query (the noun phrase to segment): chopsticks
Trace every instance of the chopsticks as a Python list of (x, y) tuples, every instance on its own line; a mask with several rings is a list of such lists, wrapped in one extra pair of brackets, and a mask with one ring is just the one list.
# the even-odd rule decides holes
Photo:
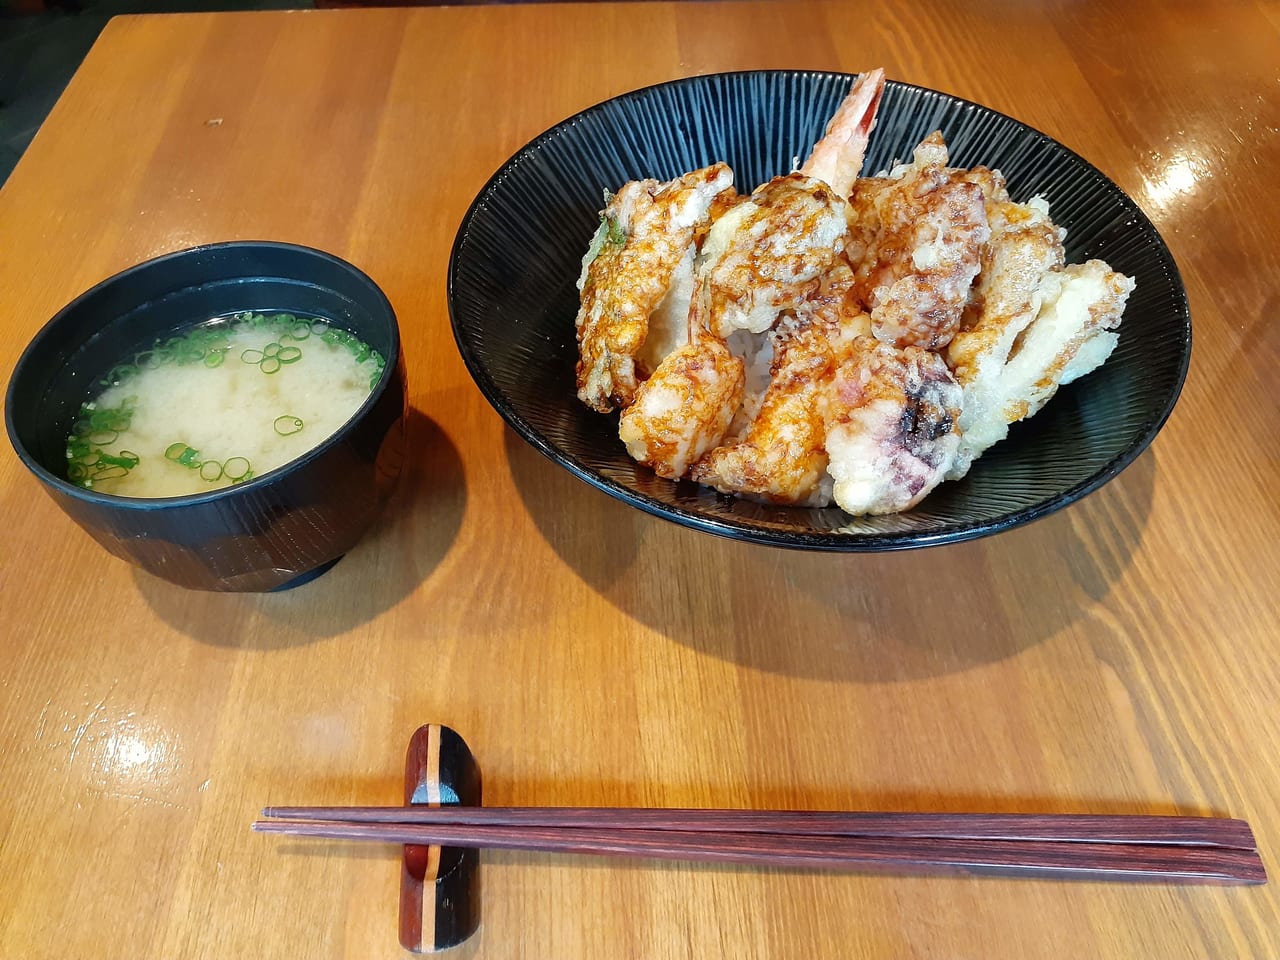
[(332, 839), (704, 861), (796, 867), (846, 867), (872, 872), (915, 873), (962, 873), (1183, 883), (1260, 884), (1267, 879), (1250, 827), (1244, 821), (1222, 818), (1094, 815), (959, 814), (566, 807), (562, 808), (407, 807), (270, 807), (252, 827), (259, 832)]
[(883, 837), (1121, 842), (1213, 846), (1252, 850), (1257, 846), (1249, 824), (1237, 819), (1185, 816), (937, 813), (679, 808), (419, 806), (344, 807), (286, 806), (264, 808), (262, 817), (280, 820), (314, 820), (366, 823), (548, 827), (583, 827)]

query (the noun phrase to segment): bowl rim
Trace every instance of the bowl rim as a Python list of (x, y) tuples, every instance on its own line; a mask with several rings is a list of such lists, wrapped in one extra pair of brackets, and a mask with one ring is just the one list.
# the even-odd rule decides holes
[(830, 78), (854, 81), (860, 74), (838, 71), (792, 68), (724, 71), (681, 77), (646, 85), (608, 97), (570, 115), (542, 131), (510, 155), (484, 183), (468, 207), (455, 234), (447, 269), (446, 296), (454, 339), (466, 367), (480, 391), (509, 426), (538, 451), (586, 483), (653, 516), (726, 539), (778, 547), (845, 553), (885, 552), (956, 543), (987, 537), (1038, 520), (1086, 497), (1116, 477), (1142, 454), (1167, 422), (1180, 397), (1189, 369), (1193, 343), (1192, 323), (1185, 283), (1166, 242), (1144, 211), (1111, 178), (1083, 156), (1051, 136), (1007, 114), (977, 102), (928, 87), (886, 78), (886, 84), (992, 114), (1014, 124), (1021, 134), (1040, 139), (1074, 159), (1112, 190), (1127, 214), (1148, 229), (1157, 242), (1155, 250), (1172, 283), (1175, 296), (1172, 314), (1180, 320), (1181, 358), (1173, 386), (1160, 410), (1123, 450), (1087, 478), (1035, 504), (991, 519), (940, 525), (935, 529), (879, 533), (860, 531), (784, 531), (747, 522), (714, 518), (678, 505), (658, 500), (582, 465), (549, 441), (516, 411), (463, 336), (455, 302), (460, 258), (470, 225), (497, 183), (506, 178), (517, 164), (567, 128), (622, 101), (671, 87), (690, 86), (721, 78), (788, 75), (818, 80)]
[[(42, 483), (61, 494), (89, 504), (119, 509), (144, 511), (182, 508), (226, 499), (263, 489), (278, 480), (283, 474), (309, 464), (343, 441), (355, 427), (356, 423), (379, 399), (396, 373), (401, 351), (399, 322), (389, 299), (379, 285), (361, 269), (337, 255), (306, 245), (282, 241), (246, 239), (206, 243), (173, 251), (130, 265), (98, 282), (60, 308), (30, 339), (13, 367), (5, 393), (5, 424), (10, 443), (20, 460)], [(13, 417), (14, 393), (19, 376), (35, 351), (62, 318), (104, 289), (136, 273), (154, 268), (172, 260), (233, 248), (286, 250), (307, 255), (350, 273), (367, 285), (391, 322), (392, 347), (381, 376), (366, 399), (339, 428), (318, 444), (286, 463), (244, 482), (201, 493), (164, 497), (129, 497), (92, 490), (72, 483), (44, 467), (19, 440)]]

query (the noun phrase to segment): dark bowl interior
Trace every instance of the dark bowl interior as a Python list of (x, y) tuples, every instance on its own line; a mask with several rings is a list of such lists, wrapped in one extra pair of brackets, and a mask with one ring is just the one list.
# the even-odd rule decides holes
[[(315, 249), (272, 242), (236, 242), (192, 248), (142, 263), (104, 281), (65, 307), (37, 334), (16, 365), (6, 397), (6, 426), (15, 450), (62, 508), (111, 552), (179, 585), (200, 589), (258, 591), (293, 586), (327, 569), (359, 539), (389, 494), (402, 463), (405, 386), (396, 319), (389, 302), (371, 279), (348, 263)], [(235, 487), (191, 496), (149, 499), (105, 495), (68, 483), (65, 470), (66, 437), (81, 408), (106, 370), (121, 359), (202, 319), (245, 310), (276, 310), (329, 319), (377, 349), (387, 361), (385, 372), (367, 401), (337, 433), (296, 460)]]
[(872, 174), (910, 156), (913, 146), (935, 129), (943, 131), (956, 166), (984, 164), (1002, 170), (1015, 200), (1045, 195), (1056, 223), (1065, 228), (1068, 262), (1100, 258), (1137, 280), (1113, 355), (1101, 369), (1062, 390), (1038, 416), (1014, 426), (1009, 438), (989, 451), (962, 481), (943, 484), (915, 509), (894, 516), (852, 518), (839, 510), (778, 507), (727, 497), (688, 482), (667, 482), (630, 459), (617, 436), (617, 415), (599, 416), (577, 401), (574, 388), (576, 279), (600, 210), (602, 191), (639, 178), (669, 179), (720, 159), (730, 163), (739, 191), (791, 170), (808, 151), (855, 78), (850, 75), (799, 71), (756, 71), (689, 78), (638, 90), (590, 108), (547, 131), (516, 153), (483, 187), (459, 228), (450, 264), (448, 293), (455, 339), (479, 389), (514, 429), (541, 452), (585, 481), (649, 513), (724, 537), (804, 549), (867, 551), (923, 546), (988, 535), (1033, 520), (1073, 502), (1115, 476), (1147, 446), (1173, 409), (1188, 367), (1192, 334), (1185, 293), (1172, 257), (1151, 223), (1123, 192), (1088, 162), (1054, 140), (998, 112), (942, 93), (889, 81), (863, 170)]

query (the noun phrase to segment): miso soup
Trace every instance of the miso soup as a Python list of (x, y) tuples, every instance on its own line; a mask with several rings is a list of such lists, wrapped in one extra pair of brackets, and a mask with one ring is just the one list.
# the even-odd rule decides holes
[(367, 399), (384, 370), (384, 358), (353, 335), (325, 320), (285, 313), (253, 312), (215, 318), (121, 360), (101, 380), (99, 393), (84, 405), (67, 441), (67, 477), (72, 483), (101, 492), (127, 497), (166, 497), (201, 493), (244, 482), (297, 458), (335, 433)]

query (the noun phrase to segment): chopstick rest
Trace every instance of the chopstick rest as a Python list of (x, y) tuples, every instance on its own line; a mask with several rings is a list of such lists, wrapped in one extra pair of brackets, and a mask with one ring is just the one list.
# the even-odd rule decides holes
[[(435, 952), (459, 945), (474, 933), (480, 922), (479, 876), (479, 850), (475, 847), (406, 843), (403, 848), (399, 910), (399, 940), (404, 949), (416, 953)], [(453, 729), (437, 724), (420, 726), (411, 737), (406, 758), (404, 796), (405, 807), (481, 806), (481, 781), (479, 768), (467, 744)]]

